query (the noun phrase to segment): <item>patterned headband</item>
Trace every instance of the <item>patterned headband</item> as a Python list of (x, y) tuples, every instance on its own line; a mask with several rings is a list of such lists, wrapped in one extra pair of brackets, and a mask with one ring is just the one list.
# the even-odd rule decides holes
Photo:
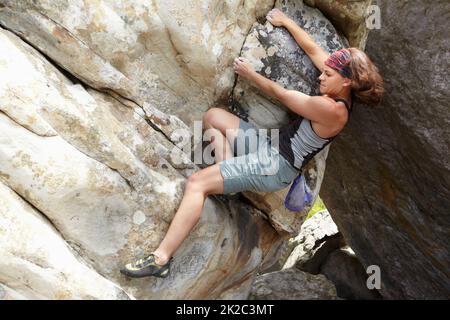
[(325, 61), (325, 65), (330, 66), (328, 67), (332, 68), (340, 73), (343, 77), (351, 79), (351, 70), (349, 66), (351, 59), (351, 54), (349, 50), (347, 49), (343, 49), (336, 51), (330, 55), (330, 57)]

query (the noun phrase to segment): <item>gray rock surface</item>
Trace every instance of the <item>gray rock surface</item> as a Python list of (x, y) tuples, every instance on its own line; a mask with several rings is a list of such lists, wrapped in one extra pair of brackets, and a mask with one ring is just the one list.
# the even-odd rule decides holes
[[(174, 165), (173, 152), (178, 151), (166, 137), (146, 122), (139, 107), (127, 107), (110, 96), (71, 82), (43, 56), (10, 32), (0, 29), (0, 132), (0, 181), (24, 201), (30, 204), (38, 214), (46, 217), (60, 234), (60, 247), (67, 246), (78, 254), (71, 260), (82, 265), (87, 261), (99, 280), (100, 275), (138, 299), (160, 298), (245, 297), (249, 290), (253, 274), (279, 240), (277, 233), (254, 209), (237, 202), (229, 204), (208, 197), (200, 221), (176, 256), (172, 276), (164, 280), (159, 279), (129, 280), (117, 271), (132, 258), (146, 254), (160, 242), (166, 231), (181, 198), (186, 175), (197, 168), (188, 160)], [(70, 279), (69, 283), (56, 281), (52, 272), (29, 273), (31, 278), (15, 278), (15, 273), (0, 267), (0, 282), (7, 290), (7, 295), (39, 299), (90, 297), (100, 299), (121, 297), (112, 291), (100, 294), (102, 286), (80, 287), (76, 282), (76, 270), (57, 263), (53, 268)], [(14, 247), (13, 239), (1, 237), (1, 260), (4, 265), (14, 265), (15, 253), (22, 254), (21, 243)], [(7, 216), (0, 223), (0, 228), (19, 235), (38, 228), (25, 227), (9, 222), (12, 217)], [(25, 253), (32, 259), (40, 259), (39, 265), (52, 265), (51, 256), (30, 250)], [(14, 214), (14, 198), (4, 196), (1, 216)], [(54, 287), (63, 287), (67, 294), (57, 294), (43, 283), (54, 283)], [(31, 290), (22, 293), (28, 282)], [(15, 265), (16, 272), (24, 270)]]
[[(297, 90), (312, 95), (319, 95), (319, 83), (318, 78), (320, 74), (308, 57), (285, 28), (272, 26), (269, 21), (264, 24), (254, 24), (243, 46), (241, 55), (249, 60), (257, 72), (287, 88)], [(244, 79), (239, 78), (233, 92), (235, 110), (251, 123), (261, 128), (280, 128), (296, 116), (278, 102), (273, 100), (255, 88), (253, 84)], [(307, 31), (321, 47), (330, 53), (347, 46), (347, 41), (339, 36), (333, 26), (323, 15), (320, 11), (306, 5), (301, 1), (285, 0), (276, 2), (276, 7), (278, 7)]]
[[(14, 272), (2, 267), (0, 271), (0, 299), (48, 299), (205, 298), (242, 299), (248, 296), (253, 278), (261, 265), (270, 264), (285, 235), (298, 232), (306, 211), (296, 215), (284, 210), (282, 201), (287, 190), (272, 194), (245, 194), (254, 206), (264, 212), (268, 219), (253, 207), (234, 199), (211, 197), (207, 199), (201, 220), (177, 254), (171, 276), (166, 279), (129, 280), (120, 275), (117, 270), (133, 257), (142, 255), (157, 245), (164, 235), (181, 198), (186, 177), (198, 168), (174, 144), (178, 139), (177, 129), (186, 129), (208, 109), (227, 97), (235, 82), (230, 63), (239, 53), (252, 24), (272, 7), (274, 1), (134, 1), (0, 0), (0, 24), (19, 35), (0, 28), (0, 184), (4, 195), (0, 223), (1, 235), (0, 258), (2, 266), (14, 265)], [(412, 75), (406, 97), (394, 95), (388, 100), (388, 114), (360, 112), (361, 128), (356, 124), (356, 137), (350, 150), (337, 147), (335, 153), (352, 156), (372, 144), (370, 137), (379, 138), (378, 123), (385, 130), (374, 147), (386, 154), (385, 160), (370, 162), (376, 155), (360, 163), (354, 157), (334, 160), (333, 175), (348, 173), (353, 180), (355, 166), (366, 174), (352, 185), (351, 202), (336, 210), (338, 224), (365, 264), (379, 263), (382, 267), (383, 288), (387, 297), (439, 297), (448, 292), (448, 220), (440, 207), (448, 208), (448, 111), (445, 107), (447, 87), (438, 65), (432, 71), (425, 65), (415, 63), (420, 76)], [(255, 23), (242, 51), (262, 73), (286, 86), (312, 94), (317, 92), (317, 72), (286, 31)], [(235, 112), (261, 127), (281, 127), (293, 116), (240, 79), (234, 92)], [(278, 1), (276, 5), (284, 8), (330, 52), (347, 44), (318, 10), (305, 7), (302, 1)], [(298, 298), (334, 298), (335, 291), (325, 279), (289, 271), (280, 277), (297, 279), (273, 290), (305, 288), (290, 296)], [(370, 43), (375, 59), (393, 60), (389, 52), (400, 52), (394, 36), (381, 29)], [(328, 148), (306, 169), (308, 181), (316, 196), (320, 190)], [(448, 45), (436, 23), (434, 40), (418, 33), (433, 57), (437, 58), (436, 50), (447, 53)], [(339, 192), (341, 184), (339, 180), (326, 191), (336, 209), (348, 191)], [(396, 79), (402, 79), (407, 58), (394, 54), (399, 69), (382, 71)], [(414, 6), (408, 8), (408, 18), (438, 17), (436, 11), (415, 12)], [(427, 88), (434, 96), (418, 97), (416, 84), (429, 83), (439, 85)], [(387, 28), (406, 39), (408, 33), (390, 20)], [(423, 181), (420, 172), (426, 172), (424, 185), (417, 183), (410, 189), (400, 190), (404, 182)], [(56, 256), (48, 244), (39, 242), (39, 233), (58, 249)], [(391, 80), (391, 86), (402, 92), (404, 82)], [(385, 11), (402, 12), (395, 4), (386, 4)], [(418, 172), (419, 162), (428, 161), (434, 164)], [(434, 203), (422, 195), (434, 189)], [(20, 212), (30, 219), (14, 224)], [(397, 145), (402, 137), (408, 142), (396, 153)], [(346, 220), (347, 215), (360, 205), (363, 209)], [(408, 251), (418, 264), (406, 264)], [(383, 43), (392, 51), (376, 48), (375, 43)], [(399, 277), (404, 269), (409, 278), (403, 283)], [(373, 221), (390, 221), (382, 226), (372, 226)], [(413, 53), (420, 43), (405, 48)], [(32, 247), (23, 234), (35, 239)], [(419, 108), (431, 101), (431, 110)], [(405, 177), (401, 174), (407, 171), (415, 173)], [(377, 232), (383, 236), (382, 242), (376, 236)], [(418, 140), (422, 148), (414, 149)], [(17, 237), (4, 237), (8, 232)], [(432, 41), (442, 44), (435, 48)], [(411, 191), (413, 196), (401, 196)]]
[(239, 52), (250, 27), (255, 20), (265, 15), (273, 5), (273, 0), (225, 1), (157, 0), (153, 1), (133, 0), (120, 1), (110, 0), (93, 1), (49, 0), (0, 0), (0, 20), (2, 25), (19, 33), (57, 63), (84, 82), (97, 89), (109, 91), (142, 105), (147, 102), (165, 113), (175, 114), (190, 126), (193, 120), (201, 120), (202, 114), (218, 100), (227, 96), (234, 83), (232, 61)]
[(249, 298), (255, 300), (332, 300), (337, 299), (336, 290), (333, 284), (322, 275), (313, 275), (294, 269), (287, 269), (285, 270), (270, 273), (257, 277), (253, 285)]
[(79, 258), (77, 253), (68, 245), (55, 228), (30, 205), (23, 200), (20, 196), (0, 182), (0, 300), (15, 299), (89, 299), (133, 299), (123, 289), (103, 277)]

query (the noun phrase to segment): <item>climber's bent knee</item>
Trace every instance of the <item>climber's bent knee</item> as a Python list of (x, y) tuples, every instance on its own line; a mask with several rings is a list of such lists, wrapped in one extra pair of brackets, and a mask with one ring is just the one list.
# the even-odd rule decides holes
[(239, 128), (239, 124), (240, 118), (233, 114), (223, 109), (214, 107), (208, 110), (203, 116), (203, 122), (205, 127), (208, 128), (212, 127), (218, 129), (225, 137), (228, 130), (236, 130)]
[(200, 192), (206, 195), (213, 194), (221, 194), (223, 191), (223, 178), (221, 174), (220, 169), (218, 163), (211, 166), (203, 169), (191, 175), (188, 179), (186, 186), (186, 192)]
[(189, 176), (186, 185), (186, 192), (197, 192), (206, 193), (203, 186), (202, 179), (201, 175), (197, 172)]

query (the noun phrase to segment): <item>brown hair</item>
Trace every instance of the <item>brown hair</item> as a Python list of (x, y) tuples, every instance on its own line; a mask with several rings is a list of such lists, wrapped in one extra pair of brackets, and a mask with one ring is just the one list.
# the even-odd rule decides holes
[(359, 102), (370, 105), (376, 105), (380, 103), (384, 92), (384, 82), (377, 68), (368, 56), (362, 51), (356, 48), (348, 48), (351, 54), (350, 68), (352, 73), (352, 92), (354, 96)]

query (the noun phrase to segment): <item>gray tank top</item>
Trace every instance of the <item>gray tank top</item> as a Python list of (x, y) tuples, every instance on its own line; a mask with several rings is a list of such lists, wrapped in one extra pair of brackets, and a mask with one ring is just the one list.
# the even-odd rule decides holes
[[(287, 126), (280, 129), (279, 136), (279, 146), (280, 154), (294, 167), (300, 170), (319, 152), (330, 143), (331, 143), (336, 136), (328, 138), (323, 138), (317, 135), (312, 127), (311, 121), (300, 116)], [(345, 104), (350, 116), (351, 108), (345, 100), (341, 99), (337, 99), (334, 101), (341, 101)]]

